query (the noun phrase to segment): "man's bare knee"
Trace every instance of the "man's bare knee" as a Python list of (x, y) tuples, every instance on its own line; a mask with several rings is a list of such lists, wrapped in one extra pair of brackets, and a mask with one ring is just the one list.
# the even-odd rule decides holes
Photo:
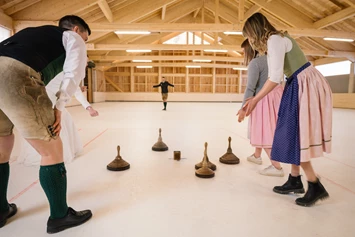
[(48, 165), (55, 164), (63, 162), (63, 153), (62, 142), (60, 138), (58, 137), (57, 139), (53, 139), (49, 141), (38, 140), (34, 139), (26, 139), (35, 150), (42, 156), (41, 165)]
[(11, 156), (11, 154), (14, 144), (14, 134), (11, 134), (11, 135), (0, 137), (0, 163), (5, 163), (9, 161)]

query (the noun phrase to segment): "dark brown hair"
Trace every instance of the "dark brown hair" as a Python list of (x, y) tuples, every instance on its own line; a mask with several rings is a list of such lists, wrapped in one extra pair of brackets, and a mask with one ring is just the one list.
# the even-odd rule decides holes
[(253, 59), (258, 55), (258, 51), (254, 50), (250, 44), (247, 38), (241, 45), (241, 46), (244, 50), (244, 64), (247, 66), (250, 62)]

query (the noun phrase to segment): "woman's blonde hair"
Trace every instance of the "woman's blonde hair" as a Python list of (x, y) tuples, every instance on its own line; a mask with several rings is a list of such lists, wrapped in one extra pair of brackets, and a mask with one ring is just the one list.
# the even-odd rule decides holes
[(261, 54), (265, 54), (267, 51), (267, 41), (271, 35), (280, 34), (278, 35), (284, 36), (284, 32), (276, 30), (276, 29), (267, 19), (263, 14), (259, 13), (255, 13), (250, 17), (247, 20), (244, 25), (243, 30), (243, 35), (249, 39), (249, 42), (254, 49), (256, 50)]
[(241, 46), (244, 50), (244, 64), (247, 66), (250, 62), (253, 59), (258, 56), (258, 51), (254, 50), (250, 44), (247, 38), (241, 45)]

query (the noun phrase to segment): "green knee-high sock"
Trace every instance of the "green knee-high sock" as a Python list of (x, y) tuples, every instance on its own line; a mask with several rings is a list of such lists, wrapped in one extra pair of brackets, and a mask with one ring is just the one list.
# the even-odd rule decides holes
[(40, 182), (43, 189), (48, 199), (50, 207), (50, 218), (60, 218), (64, 217), (67, 213), (68, 208), (66, 200), (67, 183), (66, 172), (64, 162), (59, 164), (52, 165), (46, 166), (41, 166), (39, 172)]
[(168, 102), (164, 102), (164, 109), (166, 109), (167, 103)]
[(7, 200), (7, 192), (9, 177), (10, 171), (9, 166), (9, 162), (0, 164), (0, 212), (4, 212), (8, 210), (9, 208), (9, 204)]

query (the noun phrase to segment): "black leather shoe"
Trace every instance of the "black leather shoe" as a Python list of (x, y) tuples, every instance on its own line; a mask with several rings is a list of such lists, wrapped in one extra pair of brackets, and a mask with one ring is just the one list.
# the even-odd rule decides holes
[(6, 224), (7, 220), (8, 219), (13, 216), (17, 213), (17, 208), (16, 204), (12, 204), (14, 203), (10, 204), (9, 203), (9, 207), (8, 211), (0, 213), (0, 228), (1, 228)]
[(317, 182), (313, 183), (308, 181), (308, 189), (304, 197), (296, 199), (296, 204), (302, 206), (309, 207), (313, 205), (319, 200), (323, 200), (328, 198), (329, 196), (328, 192), (326, 191), (324, 187), (320, 182), (318, 179)]
[(92, 212), (89, 210), (80, 211), (76, 211), (70, 207), (69, 206), (67, 213), (63, 218), (53, 219), (49, 218), (47, 224), (47, 233), (52, 234), (52, 233), (56, 233), (62, 231), (66, 229), (80, 225), (84, 223), (92, 217)]
[(275, 186), (273, 189), (274, 192), (281, 194), (297, 193), (305, 193), (301, 179), (301, 176), (294, 177), (289, 174), (289, 177), (286, 183), (281, 186)]

